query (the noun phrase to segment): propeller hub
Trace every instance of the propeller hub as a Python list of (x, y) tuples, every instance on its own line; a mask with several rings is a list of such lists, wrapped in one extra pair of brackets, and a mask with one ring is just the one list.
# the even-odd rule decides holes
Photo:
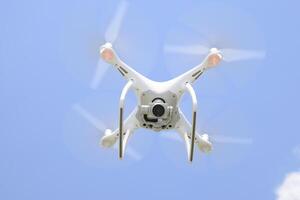
[(114, 60), (114, 56), (115, 58), (113, 50), (111, 48), (107, 48), (105, 47), (100, 50), (100, 54), (101, 58), (107, 62), (112, 62), (110, 61)]
[(220, 62), (222, 59), (222, 57), (220, 53), (218, 52), (214, 53), (213, 52), (210, 56), (209, 54), (208, 63), (208, 67), (213, 67), (220, 63)]

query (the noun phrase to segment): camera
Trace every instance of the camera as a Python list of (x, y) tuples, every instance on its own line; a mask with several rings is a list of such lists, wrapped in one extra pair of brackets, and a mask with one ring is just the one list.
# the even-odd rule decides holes
[(162, 103), (157, 103), (153, 105), (151, 111), (152, 109), (152, 114), (156, 117), (162, 117), (165, 113), (165, 105)]
[(143, 114), (146, 115), (146, 121), (151, 121), (151, 122), (163, 120), (169, 118), (172, 112), (172, 106), (170, 106), (162, 100), (160, 99), (156, 99), (148, 105), (142, 105), (141, 108)]

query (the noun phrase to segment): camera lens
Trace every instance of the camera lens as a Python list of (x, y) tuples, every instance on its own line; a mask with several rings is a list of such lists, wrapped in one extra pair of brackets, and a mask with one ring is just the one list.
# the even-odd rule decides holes
[(161, 105), (159, 104), (157, 104), (153, 106), (152, 111), (154, 115), (154, 116), (159, 117), (163, 116), (165, 112), (165, 108)]

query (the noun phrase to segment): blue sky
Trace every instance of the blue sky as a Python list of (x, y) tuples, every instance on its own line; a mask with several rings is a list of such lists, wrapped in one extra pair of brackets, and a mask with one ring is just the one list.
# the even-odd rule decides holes
[[(235, 0), (221, 1), (145, 1), (129, 0), (129, 9), (115, 47), (124, 61), (150, 78), (160, 81), (169, 79), (200, 62), (202, 58), (188, 56), (164, 54), (162, 46), (166, 43), (191, 44), (205, 42), (210, 35), (222, 46), (259, 49), (266, 49), (267, 55), (263, 61), (249, 61), (226, 64), (208, 72), (195, 85), (200, 104), (199, 129), (212, 134), (253, 139), (253, 144), (215, 144), (215, 150), (209, 156), (197, 152), (195, 161), (191, 166), (186, 160), (183, 144), (164, 139), (159, 133), (143, 130), (139, 130), (129, 143), (143, 156), (139, 162), (128, 158), (121, 162), (117, 160), (117, 154), (97, 147), (98, 139), (102, 136), (72, 109), (72, 105), (79, 104), (110, 126), (116, 126), (118, 97), (125, 82), (116, 71), (110, 70), (97, 90), (92, 90), (89, 86), (98, 59), (97, 49), (104, 42), (103, 35), (119, 1), (60, 1), (32, 0), (24, 1), (12, 0), (0, 2), (0, 92), (1, 97), (0, 148), (1, 161), (0, 168), (0, 199), (160, 199), (164, 198), (181, 199), (185, 198), (196, 199), (272, 199), (289, 200), (288, 194), (294, 188), (300, 192), (300, 185), (283, 184), (284, 180), (299, 183), (300, 146), (299, 125), (299, 100), (300, 70), (298, 62), (300, 23), (299, 2), (295, 0), (277, 1), (264, 0), (240, 1)], [(182, 104), (184, 111), (189, 112), (190, 100), (186, 97)], [(128, 111), (134, 106), (134, 96), (130, 93)]]

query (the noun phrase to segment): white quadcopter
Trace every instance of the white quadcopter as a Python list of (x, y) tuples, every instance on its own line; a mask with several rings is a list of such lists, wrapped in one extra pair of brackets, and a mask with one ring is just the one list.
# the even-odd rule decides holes
[[(123, 158), (128, 140), (133, 133), (139, 128), (151, 129), (158, 132), (165, 130), (174, 130), (178, 132), (185, 144), (189, 162), (193, 160), (194, 148), (195, 144), (203, 152), (210, 152), (212, 149), (212, 144), (207, 134), (200, 134), (196, 131), (197, 101), (196, 95), (192, 85), (205, 71), (218, 65), (222, 60), (226, 61), (230, 61), (238, 59), (255, 58), (261, 57), (261, 53), (257, 53), (252, 51), (245, 51), (229, 49), (205, 48), (200, 46), (192, 47), (198, 51), (206, 52), (207, 54), (202, 63), (179, 76), (171, 80), (163, 82), (157, 82), (149, 79), (139, 73), (129, 66), (119, 57), (114, 49), (112, 44), (115, 40), (119, 31), (121, 22), (127, 6), (127, 2), (123, 2), (119, 7), (116, 14), (105, 35), (107, 42), (100, 47), (100, 55), (103, 60), (113, 66), (127, 81), (127, 82), (121, 93), (119, 104), (119, 127), (115, 130), (106, 129), (103, 137), (100, 142), (103, 147), (113, 147), (118, 141), (119, 151), (119, 159)], [(179, 107), (179, 103), (182, 96), (185, 92), (190, 93), (192, 100), (192, 123), (189, 122)], [(131, 88), (137, 96), (138, 101), (137, 105), (128, 117), (124, 120), (124, 108), (126, 95)], [(168, 46), (166, 50), (175, 52), (181, 52), (185, 53), (191, 50), (191, 47), (185, 47)], [(99, 75), (96, 75), (92, 84), (95, 88), (99, 80)]]

